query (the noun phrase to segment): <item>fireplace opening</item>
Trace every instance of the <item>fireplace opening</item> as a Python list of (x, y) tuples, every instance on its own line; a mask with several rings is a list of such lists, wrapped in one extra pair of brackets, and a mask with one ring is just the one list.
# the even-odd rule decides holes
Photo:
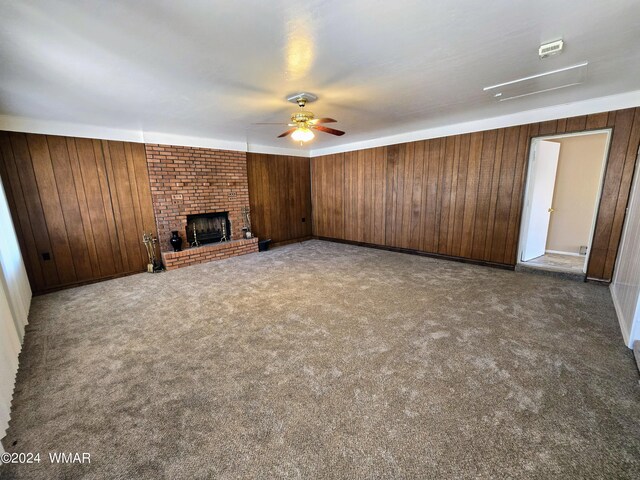
[[(220, 242), (226, 232), (226, 239), (230, 241), (230, 223), (228, 219), (228, 212), (212, 212), (200, 214), (187, 215), (187, 220), (186, 235), (188, 246), (192, 246), (196, 237), (199, 244), (204, 244)], [(194, 226), (195, 228), (195, 238), (194, 235)]]

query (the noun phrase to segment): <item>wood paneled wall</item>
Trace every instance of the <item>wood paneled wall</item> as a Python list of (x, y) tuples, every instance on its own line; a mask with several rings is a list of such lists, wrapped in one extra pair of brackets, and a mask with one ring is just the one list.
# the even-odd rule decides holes
[(144, 144), (31, 134), (0, 132), (0, 175), (4, 184), (32, 288), (36, 294), (59, 288), (141, 271), (146, 268), (147, 254), (141, 241), (143, 231), (155, 233), (156, 229), (151, 199)]
[(505, 265), (515, 266), (529, 147), (533, 137), (607, 128), (612, 128), (613, 132), (587, 275), (594, 279), (611, 280), (616, 257), (640, 138), (640, 108), (636, 108), (422, 141), (312, 158), (312, 190), (314, 235), (324, 237), (407, 249)]
[(310, 185), (310, 164), (308, 158), (265, 154), (247, 153), (247, 166), (252, 227), (253, 233), (261, 239), (271, 238), (274, 243), (279, 243), (306, 238), (312, 235), (312, 219)]

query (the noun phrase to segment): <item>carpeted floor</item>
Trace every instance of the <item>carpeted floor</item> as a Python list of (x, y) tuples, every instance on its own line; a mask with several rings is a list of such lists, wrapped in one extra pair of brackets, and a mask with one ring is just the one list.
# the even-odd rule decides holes
[[(41, 452), (41, 464), (3, 466), (2, 478), (38, 479), (371, 478), (640, 478), (640, 387), (632, 353), (623, 343), (607, 287), (327, 242), (311, 241), (265, 252), (155, 275), (142, 274), (34, 298), (14, 402), (12, 422), (4, 444), (8, 452)], [(90, 452), (89, 465), (50, 465), (47, 453), (58, 452)]]

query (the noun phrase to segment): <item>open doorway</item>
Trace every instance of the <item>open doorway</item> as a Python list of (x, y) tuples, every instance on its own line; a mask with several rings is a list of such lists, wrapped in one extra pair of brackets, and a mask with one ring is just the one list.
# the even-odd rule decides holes
[(587, 269), (610, 142), (611, 129), (533, 138), (531, 145), (521, 232), (518, 253), (518, 265), (533, 269), (568, 273), (584, 277)]

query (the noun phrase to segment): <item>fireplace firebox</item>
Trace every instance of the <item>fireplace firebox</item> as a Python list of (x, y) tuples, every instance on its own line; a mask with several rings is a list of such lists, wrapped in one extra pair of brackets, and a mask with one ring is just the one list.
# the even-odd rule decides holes
[(198, 244), (206, 244), (220, 242), (226, 230), (227, 241), (231, 239), (231, 226), (228, 217), (228, 212), (211, 212), (201, 214), (187, 215), (186, 237), (189, 247), (194, 243), (194, 226), (196, 233)]

